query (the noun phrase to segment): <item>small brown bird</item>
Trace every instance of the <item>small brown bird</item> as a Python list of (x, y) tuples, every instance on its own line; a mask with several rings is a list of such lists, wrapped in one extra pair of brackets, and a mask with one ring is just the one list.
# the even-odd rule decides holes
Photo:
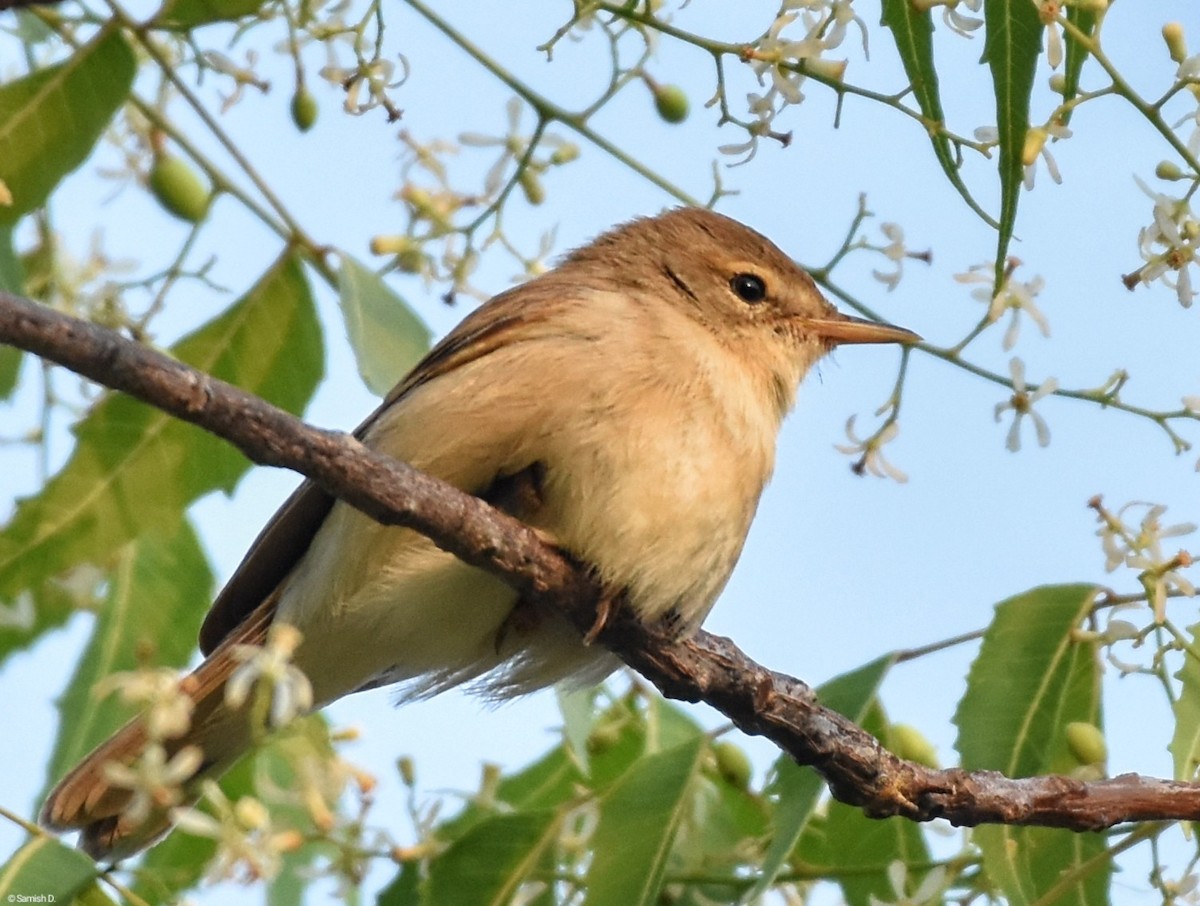
[[(491, 299), (468, 317), (429, 353), (355, 432), (365, 444), (481, 497), (525, 522), (593, 569), (607, 586), (626, 590), (629, 606), (647, 622), (671, 615), (685, 634), (700, 626), (734, 567), (773, 464), (778, 429), (808, 368), (839, 343), (912, 343), (919, 338), (904, 329), (843, 316), (825, 300), (810, 277), (765, 237), (726, 217), (703, 209), (679, 209), (622, 225), (572, 253), (554, 270)], [(528, 613), (505, 583), (452, 557), (412, 530), (382, 525), (305, 481), (268, 524), (212, 607), (199, 640), (207, 659), (181, 685), (195, 703), (189, 730), (173, 738), (151, 740), (144, 718), (136, 718), (90, 754), (57, 785), (44, 805), (41, 821), (53, 829), (81, 829), (81, 846), (95, 857), (123, 858), (147, 846), (170, 827), (167, 810), (130, 820), (131, 790), (113, 783), (106, 763), (129, 767), (153, 743), (169, 758), (189, 746), (198, 767), (187, 788), (226, 769), (251, 745), (251, 719), (227, 689), (247, 645), (263, 645), (272, 623), (293, 625), (302, 636), (293, 661), (311, 681), (314, 708), (358, 690), (399, 683), (402, 698), (427, 696), (464, 682), (493, 698), (514, 696), (566, 679), (596, 682), (618, 666), (611, 653), (586, 645), (559, 613)]]

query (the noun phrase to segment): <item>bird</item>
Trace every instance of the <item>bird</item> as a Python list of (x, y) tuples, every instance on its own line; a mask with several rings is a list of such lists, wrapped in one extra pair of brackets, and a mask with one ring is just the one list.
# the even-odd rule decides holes
[[(555, 268), (493, 297), (468, 315), (408, 373), (354, 433), (365, 445), (434, 475), (510, 514), (589, 569), (644, 622), (667, 621), (682, 638), (700, 627), (733, 570), (775, 461), (777, 433), (805, 374), (834, 347), (845, 344), (914, 343), (920, 338), (906, 329), (842, 314), (826, 300), (809, 274), (766, 237), (726, 215), (686, 206), (621, 224), (567, 255)], [(614, 654), (585, 641), (563, 615), (530, 606), (505, 582), (446, 553), (412, 529), (381, 525), (306, 479), (272, 517), (216, 599), (199, 632), (203, 661), (179, 686), (194, 704), (190, 724), (179, 735), (152, 734), (144, 716), (135, 717), (65, 775), (46, 799), (39, 819), (52, 830), (80, 830), (79, 846), (95, 858), (118, 861), (154, 844), (172, 826), (169, 808), (131, 815), (132, 791), (112, 778), (157, 744), (160, 758), (194, 752), (194, 775), (184, 783), (193, 797), (201, 779), (218, 776), (249, 749), (258, 735), (230, 680), (246, 655), (283, 627), (293, 627), (292, 663), (307, 678), (313, 710), (359, 690), (394, 685), (400, 701), (422, 698), (462, 684), (488, 698), (509, 699), (565, 680), (581, 685), (600, 681), (620, 665)]]

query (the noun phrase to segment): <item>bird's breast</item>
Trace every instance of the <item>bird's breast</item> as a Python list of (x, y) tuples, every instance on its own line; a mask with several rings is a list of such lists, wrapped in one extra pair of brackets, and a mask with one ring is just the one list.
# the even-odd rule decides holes
[(771, 472), (777, 423), (762, 406), (744, 406), (733, 387), (734, 400), (722, 399), (704, 368), (692, 372), (625, 382), (619, 392), (594, 394), (580, 402), (569, 424), (562, 424), (545, 439), (544, 507), (537, 521), (573, 553), (596, 568), (605, 582), (628, 590), (630, 603), (644, 619), (656, 619), (675, 611), (685, 628), (695, 628), (708, 612), (736, 563), (763, 487)]

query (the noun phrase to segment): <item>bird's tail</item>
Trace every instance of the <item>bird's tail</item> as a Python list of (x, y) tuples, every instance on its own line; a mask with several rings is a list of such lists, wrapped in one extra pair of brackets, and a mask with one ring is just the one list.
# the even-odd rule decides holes
[[(98, 860), (119, 861), (147, 848), (171, 830), (169, 807), (178, 802), (160, 801), (149, 789), (152, 801), (148, 814), (136, 821), (129, 820), (136, 791), (130, 787), (113, 781), (108, 765), (133, 766), (139, 762), (150, 743), (143, 717), (137, 716), (91, 752), (54, 787), (41, 809), (40, 822), (55, 831), (80, 830), (79, 847)], [(186, 747), (196, 747), (203, 757), (194, 774), (181, 785), (194, 799), (200, 779), (221, 775), (251, 746), (252, 734), (247, 709), (233, 710), (225, 705), (225, 686), (239, 662), (232, 654), (234, 645), (262, 645), (274, 613), (273, 595), (253, 612), (181, 683), (181, 690), (195, 702), (190, 727), (182, 736), (161, 742), (168, 761)]]

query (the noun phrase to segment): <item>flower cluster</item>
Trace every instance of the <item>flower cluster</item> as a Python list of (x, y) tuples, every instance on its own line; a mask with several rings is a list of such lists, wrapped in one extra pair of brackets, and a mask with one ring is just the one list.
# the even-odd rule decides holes
[(262, 801), (246, 795), (231, 803), (214, 781), (207, 780), (203, 782), (203, 801), (208, 804), (211, 814), (195, 807), (172, 809), (171, 818), (182, 832), (214, 840), (218, 844), (214, 862), (208, 874), (212, 881), (236, 878), (248, 883), (256, 880), (273, 878), (279, 871), (283, 855), (294, 850), (303, 843), (303, 836), (296, 830), (276, 830), (271, 826), (270, 813)]
[(107, 677), (95, 686), (95, 695), (104, 696), (117, 692), (123, 701), (143, 708), (142, 723), (148, 741), (136, 759), (129, 763), (111, 761), (103, 766), (105, 778), (115, 788), (130, 791), (129, 799), (122, 811), (124, 819), (135, 826), (145, 821), (151, 814), (179, 804), (185, 798), (184, 786), (197, 772), (203, 761), (202, 751), (192, 744), (179, 747), (171, 754), (167, 741), (182, 736), (190, 727), (194, 702), (175, 670), (160, 668), (117, 673)]
[[(403, 185), (396, 196), (405, 206), (409, 220), (404, 233), (375, 236), (371, 241), (372, 253), (392, 256), (395, 267), (402, 272), (422, 276), (427, 284), (445, 280), (451, 284), (448, 300), (461, 291), (483, 299), (487, 296), (468, 282), (479, 263), (479, 250), (497, 241), (520, 262), (524, 278), (542, 272), (553, 245), (553, 233), (542, 235), (538, 249), (530, 255), (517, 250), (498, 227), (477, 249), (472, 238), (478, 226), (494, 213), (498, 225), (503, 206), (517, 188), (531, 205), (539, 205), (547, 198), (544, 177), (551, 169), (572, 163), (579, 157), (580, 147), (536, 126), (529, 135), (521, 130), (522, 102), (514, 97), (506, 104), (507, 128), (500, 136), (467, 131), (458, 137), (458, 143), (437, 140), (422, 142), (406, 131), (399, 134), (406, 151), (401, 173)], [(487, 171), (480, 191), (465, 191), (452, 185), (445, 159), (465, 148), (500, 148), (499, 155)], [(461, 224), (460, 211), (487, 205), (469, 224)]]
[[(1162, 518), (1167, 508), (1161, 505), (1138, 501), (1127, 503), (1114, 513), (1104, 507), (1098, 496), (1088, 504), (1096, 511), (1101, 527), (1097, 530), (1105, 555), (1105, 568), (1109, 573), (1123, 565), (1139, 571), (1139, 579), (1154, 610), (1156, 621), (1160, 623), (1165, 619), (1165, 599), (1172, 589), (1183, 595), (1192, 596), (1196, 594), (1195, 586), (1178, 572), (1192, 564), (1192, 556), (1185, 550), (1168, 557), (1163, 550), (1163, 540), (1193, 533), (1197, 527), (1192, 522), (1163, 526)], [(1141, 511), (1143, 517), (1136, 526), (1127, 522), (1125, 514), (1131, 510)]]
[(1139, 232), (1139, 251), (1145, 263), (1139, 270), (1125, 277), (1126, 285), (1132, 288), (1138, 282), (1147, 285), (1158, 280), (1175, 290), (1179, 303), (1189, 308), (1195, 295), (1190, 267), (1200, 261), (1200, 224), (1186, 197), (1178, 198), (1152, 190), (1138, 178), (1138, 185), (1153, 200), (1152, 221)]
[[(812, 75), (825, 80), (841, 82), (847, 66), (846, 60), (828, 60), (824, 55), (842, 45), (851, 24), (857, 25), (862, 37), (864, 56), (867, 52), (867, 31), (863, 22), (854, 12), (851, 0), (785, 0), (780, 11), (766, 33), (745, 56), (761, 85), (767, 86), (765, 93), (748, 93), (749, 110), (756, 120), (748, 126), (749, 138), (744, 142), (720, 146), (721, 153), (733, 156), (745, 156), (740, 164), (754, 158), (759, 138), (768, 136), (786, 143), (789, 137), (772, 132), (771, 121), (785, 106), (802, 103), (804, 97), (801, 87), (807, 76)], [(798, 21), (804, 35), (783, 34)]]

